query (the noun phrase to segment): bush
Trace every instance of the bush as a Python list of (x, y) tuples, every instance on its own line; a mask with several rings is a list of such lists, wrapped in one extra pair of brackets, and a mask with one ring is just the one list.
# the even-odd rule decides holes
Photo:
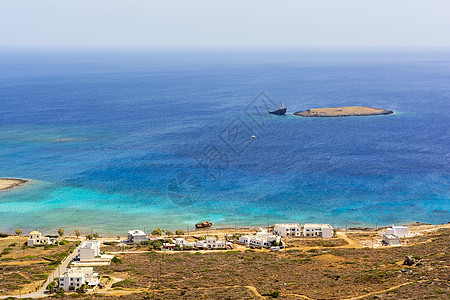
[(69, 290), (71, 290), (71, 291), (75, 290), (75, 286), (71, 286), (73, 285), (69, 286)]
[(70, 242), (66, 240), (63, 240), (59, 242), (59, 245), (66, 245), (70, 243)]
[(180, 229), (176, 230), (175, 234), (176, 232), (176, 235), (184, 235), (185, 234), (184, 230)]
[(109, 242), (107, 241), (102, 243), (105, 245), (113, 246), (118, 244), (118, 242), (117, 241)]
[(112, 263), (117, 264), (121, 264), (122, 262), (122, 260), (116, 256), (114, 256), (111, 261)]
[(265, 296), (268, 296), (272, 298), (278, 298), (280, 294), (279, 291), (274, 291), (267, 293), (261, 295)]

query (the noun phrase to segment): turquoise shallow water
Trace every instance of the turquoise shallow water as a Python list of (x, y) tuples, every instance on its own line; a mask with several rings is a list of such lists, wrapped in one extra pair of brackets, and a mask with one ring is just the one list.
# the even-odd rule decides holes
[[(18, 227), (49, 232), (63, 226), (68, 231), (78, 228), (106, 233), (124, 232), (133, 228), (192, 228), (195, 222), (208, 219), (218, 226), (262, 225), (277, 222), (328, 222), (337, 226), (403, 223), (414, 221), (437, 223), (450, 221), (448, 151), (449, 147), (450, 53), (443, 51), (387, 52), (293, 52), (151, 52), (138, 51), (131, 53), (122, 52), (38, 53), (0, 53), (0, 176), (33, 179), (31, 183), (16, 189), (0, 192), (0, 230), (10, 231)], [(396, 114), (385, 116), (342, 118), (298, 118), (290, 114), (307, 108), (349, 105), (373, 106), (394, 110)], [(282, 101), (289, 109), (285, 117), (268, 116), (266, 109)], [(262, 91), (270, 98), (257, 97)]]

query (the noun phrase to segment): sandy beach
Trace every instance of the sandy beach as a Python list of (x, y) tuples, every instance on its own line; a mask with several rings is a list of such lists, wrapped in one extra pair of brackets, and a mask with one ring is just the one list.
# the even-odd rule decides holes
[(0, 178), (0, 191), (9, 189), (20, 186), (28, 182), (28, 180), (22, 179), (3, 178)]

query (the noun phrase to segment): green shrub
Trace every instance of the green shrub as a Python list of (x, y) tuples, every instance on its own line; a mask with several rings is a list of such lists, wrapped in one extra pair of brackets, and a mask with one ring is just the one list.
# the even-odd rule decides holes
[(122, 262), (122, 260), (116, 256), (114, 256), (111, 261), (112, 263), (117, 264), (121, 264)]
[(272, 298), (278, 298), (280, 294), (279, 291), (274, 291), (267, 293), (261, 295), (265, 296), (268, 296)]
[(126, 279), (119, 282), (115, 282), (117, 283), (112, 284), (112, 288), (121, 287), (132, 287), (136, 286), (136, 282), (137, 283), (135, 279)]

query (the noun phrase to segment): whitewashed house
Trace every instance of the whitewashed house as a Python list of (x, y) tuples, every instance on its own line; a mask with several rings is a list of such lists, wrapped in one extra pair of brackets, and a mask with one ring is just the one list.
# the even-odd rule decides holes
[(397, 236), (396, 235), (383, 233), (383, 243), (388, 246), (401, 246), (401, 242), (399, 237)]
[(27, 246), (44, 245), (52, 244), (51, 243), (51, 239), (48, 237), (43, 237), (39, 231), (32, 231), (29, 233), (29, 237), (27, 241)]
[(245, 236), (240, 236), (239, 239), (239, 243), (248, 245), (250, 244), (251, 236), (247, 235), (243, 235)]
[(140, 230), (132, 230), (128, 232), (128, 243), (139, 244), (141, 244), (141, 242), (146, 241), (148, 240), (147, 236), (144, 231)]
[(86, 266), (90, 266), (109, 265), (110, 262), (114, 255), (102, 255), (100, 252), (100, 248), (101, 242), (97, 240), (86, 240), (79, 247), (77, 255), (77, 259), (73, 261), (72, 265), (77, 267)]
[(389, 234), (394, 235), (400, 237), (406, 237), (409, 235), (409, 231), (408, 227), (404, 226), (392, 226), (392, 228), (387, 228), (385, 232), (385, 234)]
[(196, 244), (198, 248), (207, 248), (207, 245), (206, 240), (198, 240)]
[(333, 228), (328, 224), (305, 224), (303, 228), (303, 235), (306, 237), (317, 237), (328, 238), (332, 238), (334, 234)]
[(90, 260), (95, 258), (99, 256), (100, 254), (100, 248), (101, 242), (97, 240), (87, 240), (82, 243), (78, 251), (78, 257), (80, 261)]
[(226, 248), (226, 244), (224, 240), (219, 240), (215, 237), (207, 237), (206, 240), (198, 240), (196, 244), (198, 248), (216, 249), (221, 248)]
[(273, 234), (276, 235), (283, 237), (290, 236), (300, 236), (301, 234), (301, 230), (300, 224), (275, 224), (273, 231)]
[(195, 242), (191, 242), (187, 241), (183, 238), (177, 238), (173, 240), (173, 242), (176, 246), (185, 247), (195, 247), (196, 245), (196, 243)]
[(69, 290), (71, 285), (75, 289), (80, 288), (84, 284), (88, 284), (89, 288), (93, 288), (98, 285), (99, 281), (98, 273), (94, 273), (93, 268), (91, 267), (72, 267), (65, 272), (59, 279), (59, 287), (61, 287), (65, 290)]
[(270, 247), (274, 242), (281, 243), (281, 237), (268, 232), (264, 229), (260, 229), (256, 234), (257, 235), (252, 236), (246, 235), (239, 237), (239, 241), (241, 244), (257, 246), (258, 247)]

